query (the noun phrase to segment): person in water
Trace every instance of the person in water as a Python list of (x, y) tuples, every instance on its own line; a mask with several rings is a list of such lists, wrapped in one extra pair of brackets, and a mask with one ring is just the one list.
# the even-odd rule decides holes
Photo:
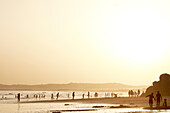
[(153, 97), (153, 93), (150, 93), (152, 94), (145, 96), (148, 97), (149, 97), (149, 105), (152, 109), (153, 105), (153, 98), (155, 101), (154, 95)]
[(162, 97), (159, 91), (158, 90), (156, 96), (156, 101), (157, 103), (156, 104), (158, 108), (160, 106), (160, 102), (162, 99)]

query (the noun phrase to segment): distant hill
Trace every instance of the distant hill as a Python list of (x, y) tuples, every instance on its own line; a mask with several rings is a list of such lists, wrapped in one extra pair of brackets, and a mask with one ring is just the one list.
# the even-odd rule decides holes
[(122, 91), (126, 91), (130, 89), (144, 89), (148, 86), (137, 86), (127, 85), (119, 83), (97, 83), (99, 84), (93, 83), (71, 83), (67, 84), (47, 84), (31, 85), (6, 85), (0, 84), (0, 90), (33, 90), (44, 91), (42, 90), (51, 91), (59, 90), (68, 91), (83, 91), (81, 90), (88, 91), (116, 91), (120, 90)]
[(141, 95), (144, 96), (148, 95), (152, 93), (154, 93), (155, 96), (158, 90), (163, 96), (170, 96), (170, 75), (166, 73), (162, 74), (161, 74), (159, 78), (159, 81), (154, 81), (152, 86), (149, 86), (144, 94)]

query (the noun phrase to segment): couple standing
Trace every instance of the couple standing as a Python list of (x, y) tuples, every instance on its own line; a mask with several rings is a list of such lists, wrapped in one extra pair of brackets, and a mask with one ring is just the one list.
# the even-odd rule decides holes
[[(159, 107), (160, 106), (160, 102), (162, 99), (162, 97), (159, 91), (157, 91), (156, 98), (156, 106)], [(153, 98), (155, 101), (154, 95), (153, 97), (153, 93), (150, 93), (152, 94), (145, 96), (148, 97), (149, 97), (149, 104), (152, 109), (153, 106)]]

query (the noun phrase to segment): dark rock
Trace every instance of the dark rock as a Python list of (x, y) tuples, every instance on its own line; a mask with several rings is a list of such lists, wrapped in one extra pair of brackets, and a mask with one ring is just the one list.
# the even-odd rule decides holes
[(152, 93), (154, 93), (155, 96), (158, 90), (160, 92), (162, 96), (170, 96), (170, 89), (169, 91), (170, 87), (170, 75), (166, 73), (162, 74), (161, 74), (159, 78), (159, 81), (154, 81), (151, 87), (150, 85), (146, 90), (146, 92), (141, 95), (144, 96), (148, 95)]

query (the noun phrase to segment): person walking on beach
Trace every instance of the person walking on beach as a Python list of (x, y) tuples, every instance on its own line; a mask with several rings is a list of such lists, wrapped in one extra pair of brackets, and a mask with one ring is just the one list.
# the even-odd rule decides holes
[(114, 93), (114, 97), (117, 98), (117, 95), (119, 94)]
[(75, 96), (75, 92), (73, 92), (72, 95), (73, 99), (72, 97), (73, 100)]
[(153, 98), (155, 101), (154, 95), (153, 97), (153, 93), (150, 93), (152, 94), (145, 96), (148, 97), (149, 97), (149, 105), (151, 109), (153, 106)]
[(20, 93), (18, 93), (17, 96), (18, 102), (20, 102)]
[(156, 101), (157, 103), (156, 104), (158, 108), (160, 106), (160, 102), (162, 99), (162, 97), (159, 91), (158, 90), (156, 96)]
[(138, 88), (138, 96), (140, 96), (140, 90)]
[(83, 92), (82, 97), (83, 100), (85, 95), (85, 94)]
[(133, 97), (134, 93), (132, 89), (130, 92), (132, 97)]
[(90, 93), (89, 91), (87, 96), (88, 96), (89, 99), (90, 97)]
[(56, 99), (60, 98), (59, 97), (59, 91), (56, 96), (57, 98)]
[(113, 91), (111, 94), (111, 97), (115, 96), (114, 95)]
[(129, 89), (128, 94), (130, 98), (131, 95), (131, 91)]
[(51, 96), (51, 100), (53, 100), (54, 97), (52, 92)]
[(27, 100), (29, 97), (28, 93), (26, 96)]
[(69, 93), (67, 94), (68, 98), (70, 98), (70, 94)]
[(36, 94), (35, 96), (37, 100), (38, 96), (38, 95)]

